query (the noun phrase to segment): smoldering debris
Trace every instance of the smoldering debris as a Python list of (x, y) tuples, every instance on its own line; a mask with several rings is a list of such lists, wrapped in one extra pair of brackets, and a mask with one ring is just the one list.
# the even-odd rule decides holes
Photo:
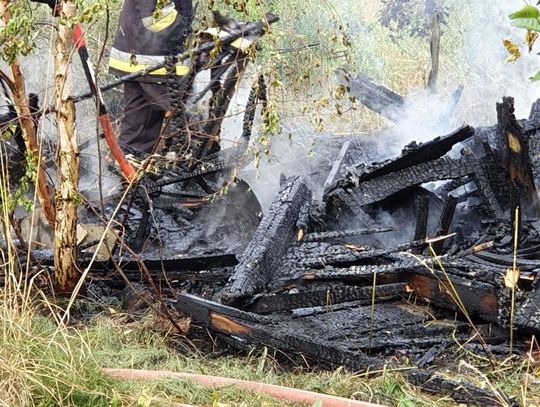
[[(537, 191), (540, 147), (540, 101), (533, 104), (529, 118), (518, 121), (513, 112), (513, 98), (506, 98), (497, 105), (498, 124), (476, 128), (465, 126), (428, 142), (407, 145), (399, 156), (382, 162), (369, 163), (356, 161), (361, 144), (353, 145), (346, 139), (346, 148), (338, 149), (322, 199), (315, 198), (306, 177), (296, 176), (281, 179), (280, 188), (261, 221), (245, 222), (246, 212), (260, 211), (260, 207), (239, 204), (237, 194), (229, 197), (237, 211), (234, 215), (221, 214), (211, 203), (196, 223), (209, 233), (190, 241), (182, 256), (159, 256), (164, 247), (175, 248), (184, 241), (185, 224), (168, 221), (183, 210), (153, 208), (160, 218), (162, 246), (146, 241), (141, 256), (148, 274), (141, 277), (139, 262), (127, 257), (117, 259), (125, 268), (124, 276), (135, 282), (158, 281), (176, 301), (176, 307), (233, 347), (244, 349), (255, 346), (273, 346), (295, 359), (312, 361), (321, 366), (343, 365), (357, 372), (401, 363), (405, 359), (416, 366), (407, 375), (410, 381), (429, 391), (479, 403), (502, 398), (511, 406), (515, 401), (465, 382), (455, 382), (425, 369), (442, 365), (452, 369), (445, 357), (446, 351), (458, 343), (477, 347), (488, 359), (510, 351), (510, 326), (513, 330), (512, 353), (527, 352), (529, 335), (540, 332), (540, 298), (538, 282), (540, 235)], [(225, 249), (218, 247), (220, 229), (209, 225), (225, 221), (226, 229), (235, 223), (245, 223), (245, 243)], [(120, 287), (123, 282), (109, 262), (96, 262), (90, 275)], [(426, 182), (447, 180), (437, 191), (427, 191), (423, 186)], [(142, 220), (131, 216), (125, 225), (135, 229)], [(459, 156), (450, 153), (459, 144)]]
[[(437, 106), (436, 124), (409, 131), (401, 151), (395, 155), (384, 138), (385, 152), (357, 137), (318, 139), (318, 161), (299, 163), (294, 148), (282, 156), (278, 166), (267, 171), (276, 191), (262, 205), (250, 184), (255, 168), (240, 170), (237, 158), (245, 153), (245, 145), (213, 150), (201, 140), (202, 154), (195, 163), (188, 159), (172, 164), (165, 159), (133, 153), (143, 163), (154, 160), (152, 167), (115, 215), (128, 250), (116, 250), (112, 261), (91, 262), (91, 252), (85, 245), (80, 247), (81, 266), (91, 266), (90, 277), (117, 288), (125, 285), (124, 279), (143, 284), (157, 283), (179, 310), (235, 348), (274, 347), (296, 359), (328, 366), (345, 366), (358, 372), (406, 362), (415, 366), (407, 374), (410, 381), (432, 392), (449, 395), (459, 402), (493, 403), (495, 399), (511, 405), (516, 403), (501, 394), (443, 377), (425, 369), (449, 364), (444, 352), (457, 343), (473, 347), (490, 359), (502, 354), (526, 352), (528, 335), (539, 333), (540, 210), (537, 189), (540, 171), (540, 101), (533, 103), (528, 119), (516, 120), (513, 98), (504, 98), (494, 110), (496, 124), (475, 128), (465, 125), (453, 129), (448, 120), (439, 120), (457, 103), (454, 99)], [(401, 123), (407, 99), (394, 97), (399, 106), (392, 117)], [(53, 265), (50, 252), (34, 251), (33, 256), (44, 265)], [(252, 113), (265, 99), (258, 93), (255, 102), (246, 104), (246, 111)], [(405, 127), (421, 126), (412, 113)], [(115, 207), (106, 205), (106, 216), (111, 216)], [(250, 126), (240, 137), (250, 138)], [(417, 141), (408, 137), (413, 133), (421, 136)]]

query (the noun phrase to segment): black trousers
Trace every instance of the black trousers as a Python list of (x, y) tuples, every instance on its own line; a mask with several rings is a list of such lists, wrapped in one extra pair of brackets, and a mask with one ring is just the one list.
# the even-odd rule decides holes
[(124, 83), (124, 114), (121, 123), (120, 135), (118, 139), (121, 148), (128, 146), (150, 154), (159, 137), (162, 127), (165, 113), (171, 109), (167, 85), (162, 83), (143, 82), (135, 81), (129, 81)]

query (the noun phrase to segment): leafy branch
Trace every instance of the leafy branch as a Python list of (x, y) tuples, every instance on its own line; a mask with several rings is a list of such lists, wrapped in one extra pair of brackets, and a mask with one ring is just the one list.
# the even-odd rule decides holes
[[(527, 30), (525, 37), (524, 43), (527, 44), (529, 52), (531, 52), (540, 32), (540, 10), (538, 7), (528, 4), (516, 12), (509, 15), (509, 18), (513, 27)], [(510, 40), (506, 39), (503, 42), (510, 55), (508, 62), (515, 62), (521, 55), (519, 47)], [(530, 78), (533, 81), (540, 81), (540, 69)]]

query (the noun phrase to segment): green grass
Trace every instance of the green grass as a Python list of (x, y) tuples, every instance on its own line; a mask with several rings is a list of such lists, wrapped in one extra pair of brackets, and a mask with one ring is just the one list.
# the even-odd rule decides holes
[[(264, 349), (245, 355), (231, 354), (213, 358), (198, 349), (184, 337), (163, 329), (163, 321), (149, 313), (133, 322), (125, 315), (106, 308), (88, 322), (77, 324), (70, 328), (59, 328), (51, 316), (55, 311), (51, 304), (39, 297), (32, 301), (13, 301), (13, 293), (3, 290), (0, 308), (3, 331), (0, 340), (0, 405), (13, 406), (31, 405), (46, 406), (163, 406), (184, 403), (205, 406), (291, 406), (296, 405), (233, 387), (209, 389), (186, 380), (163, 380), (147, 382), (116, 381), (103, 376), (100, 371), (101, 367), (161, 370), (217, 375), (281, 385), (394, 406), (451, 406), (456, 404), (447, 398), (429, 396), (406, 382), (399, 371), (386, 370), (370, 376), (352, 374), (341, 368), (330, 371), (314, 371), (304, 367), (281, 366), (272, 350)], [(447, 372), (449, 378), (462, 377), (480, 386), (487, 387), (491, 385), (521, 399), (527, 365), (524, 360), (505, 361), (494, 370), (485, 369), (483, 362), (470, 353), (456, 353), (456, 359), (468, 363), (462, 366), (461, 373)], [(540, 390), (538, 383), (539, 372), (537, 367), (529, 367), (527, 405), (538, 405)]]

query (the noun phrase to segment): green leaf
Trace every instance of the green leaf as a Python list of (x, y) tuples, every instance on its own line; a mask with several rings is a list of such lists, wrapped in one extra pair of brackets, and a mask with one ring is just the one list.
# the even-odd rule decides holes
[(522, 18), (520, 19), (515, 19), (511, 21), (511, 25), (515, 27), (537, 32), (540, 32), (540, 20), (537, 18)]
[(534, 19), (538, 19), (540, 15), (540, 11), (537, 7), (530, 5), (526, 5), (521, 9), (511, 14), (510, 14), (509, 18), (512, 20), (519, 19), (528, 19), (532, 18)]
[(511, 23), (514, 27), (526, 29), (532, 31), (540, 31), (540, 10), (536, 7), (531, 5), (527, 5), (516, 12), (509, 15), (510, 20), (512, 20)]
[(534, 82), (539, 81), (540, 81), (540, 70), (539, 70), (529, 79)]

